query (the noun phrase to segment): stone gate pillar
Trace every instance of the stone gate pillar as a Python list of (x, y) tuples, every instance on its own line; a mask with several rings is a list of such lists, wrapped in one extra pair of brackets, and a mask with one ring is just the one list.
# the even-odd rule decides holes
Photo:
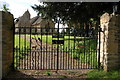
[(2, 79), (2, 13), (0, 11), (0, 80)]
[(101, 32), (101, 39), (100, 43), (101, 41), (100, 48), (100, 61), (105, 71), (115, 70), (116, 69), (120, 69), (120, 15), (116, 14), (112, 15), (114, 14), (110, 14), (106, 13), (102, 15), (100, 19), (100, 24), (103, 32)]
[(13, 35), (14, 37), (13, 33), (14, 23), (13, 15), (12, 14), (8, 12), (0, 11), (0, 23), (1, 27), (0, 30), (2, 34), (1, 40), (0, 41), (2, 48), (2, 50), (0, 54), (1, 55), (0, 59), (2, 56), (1, 63), (2, 61), (2, 65), (0, 64), (2, 68), (2, 77), (5, 77), (9, 71), (14, 67), (12, 67), (13, 65), (13, 45), (14, 47), (13, 42)]

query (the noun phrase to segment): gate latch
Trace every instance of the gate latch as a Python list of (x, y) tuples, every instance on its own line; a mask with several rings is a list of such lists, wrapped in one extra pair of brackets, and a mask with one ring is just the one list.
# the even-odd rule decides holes
[[(52, 44), (64, 44), (64, 40), (62, 40), (61, 41), (61, 37), (63, 39), (65, 37), (63, 36), (58, 35), (56, 36), (52, 36), (53, 40), (52, 39)], [(60, 39), (60, 40), (59, 41), (59, 39)]]

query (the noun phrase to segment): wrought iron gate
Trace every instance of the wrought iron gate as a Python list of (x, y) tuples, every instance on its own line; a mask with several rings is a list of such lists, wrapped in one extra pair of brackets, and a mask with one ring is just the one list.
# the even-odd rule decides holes
[(57, 70), (74, 69), (95, 69), (99, 68), (99, 51), (100, 49), (98, 41), (98, 29), (90, 28), (92, 29), (70, 28), (51, 28), (33, 27), (15, 27), (15, 34), (14, 39), (15, 37), (14, 44), (14, 68), (17, 69), (44, 70), (48, 70), (46, 69), (53, 70)]

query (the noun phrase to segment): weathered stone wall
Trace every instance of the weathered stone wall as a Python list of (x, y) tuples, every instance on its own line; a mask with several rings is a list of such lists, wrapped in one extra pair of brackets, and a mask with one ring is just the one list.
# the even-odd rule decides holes
[(0, 11), (0, 80), (2, 79), (2, 13)]
[(103, 66), (105, 71), (113, 70), (116, 69), (120, 69), (120, 58), (119, 60), (120, 56), (120, 23), (119, 25), (120, 21), (120, 15), (114, 14), (116, 15), (112, 15), (111, 13), (111, 15), (107, 13), (106, 13), (102, 15), (100, 19), (100, 21), (101, 27), (103, 32), (101, 32), (101, 37), (100, 52), (100, 61)]
[(7, 73), (11, 70), (9, 69), (13, 69), (12, 68), (13, 63), (12, 65), (13, 62), (13, 35), (14, 37), (13, 33), (13, 29), (14, 25), (13, 26), (14, 22), (13, 15), (7, 12), (0, 11), (0, 14), (2, 14), (2, 75), (3, 77), (7, 75)]

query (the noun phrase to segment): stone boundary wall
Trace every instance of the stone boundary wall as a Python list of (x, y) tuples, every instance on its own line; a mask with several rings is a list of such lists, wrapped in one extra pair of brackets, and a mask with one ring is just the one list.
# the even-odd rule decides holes
[(0, 80), (2, 79), (2, 13), (0, 11)]
[(1, 16), (2, 22), (0, 24), (2, 24), (2, 42), (1, 40), (2, 44), (2, 77), (5, 77), (9, 71), (14, 67), (12, 67), (13, 65), (13, 35), (14, 37), (13, 33), (14, 21), (13, 15), (12, 14), (8, 12), (0, 11), (0, 15), (1, 14), (3, 15)]
[(100, 24), (103, 32), (101, 32), (101, 39), (100, 43), (101, 41), (100, 48), (101, 48), (100, 51), (100, 60), (101, 64), (103, 67), (105, 71), (115, 70), (116, 69), (120, 69), (120, 15), (116, 14), (110, 14), (107, 13), (103, 14), (100, 18)]

